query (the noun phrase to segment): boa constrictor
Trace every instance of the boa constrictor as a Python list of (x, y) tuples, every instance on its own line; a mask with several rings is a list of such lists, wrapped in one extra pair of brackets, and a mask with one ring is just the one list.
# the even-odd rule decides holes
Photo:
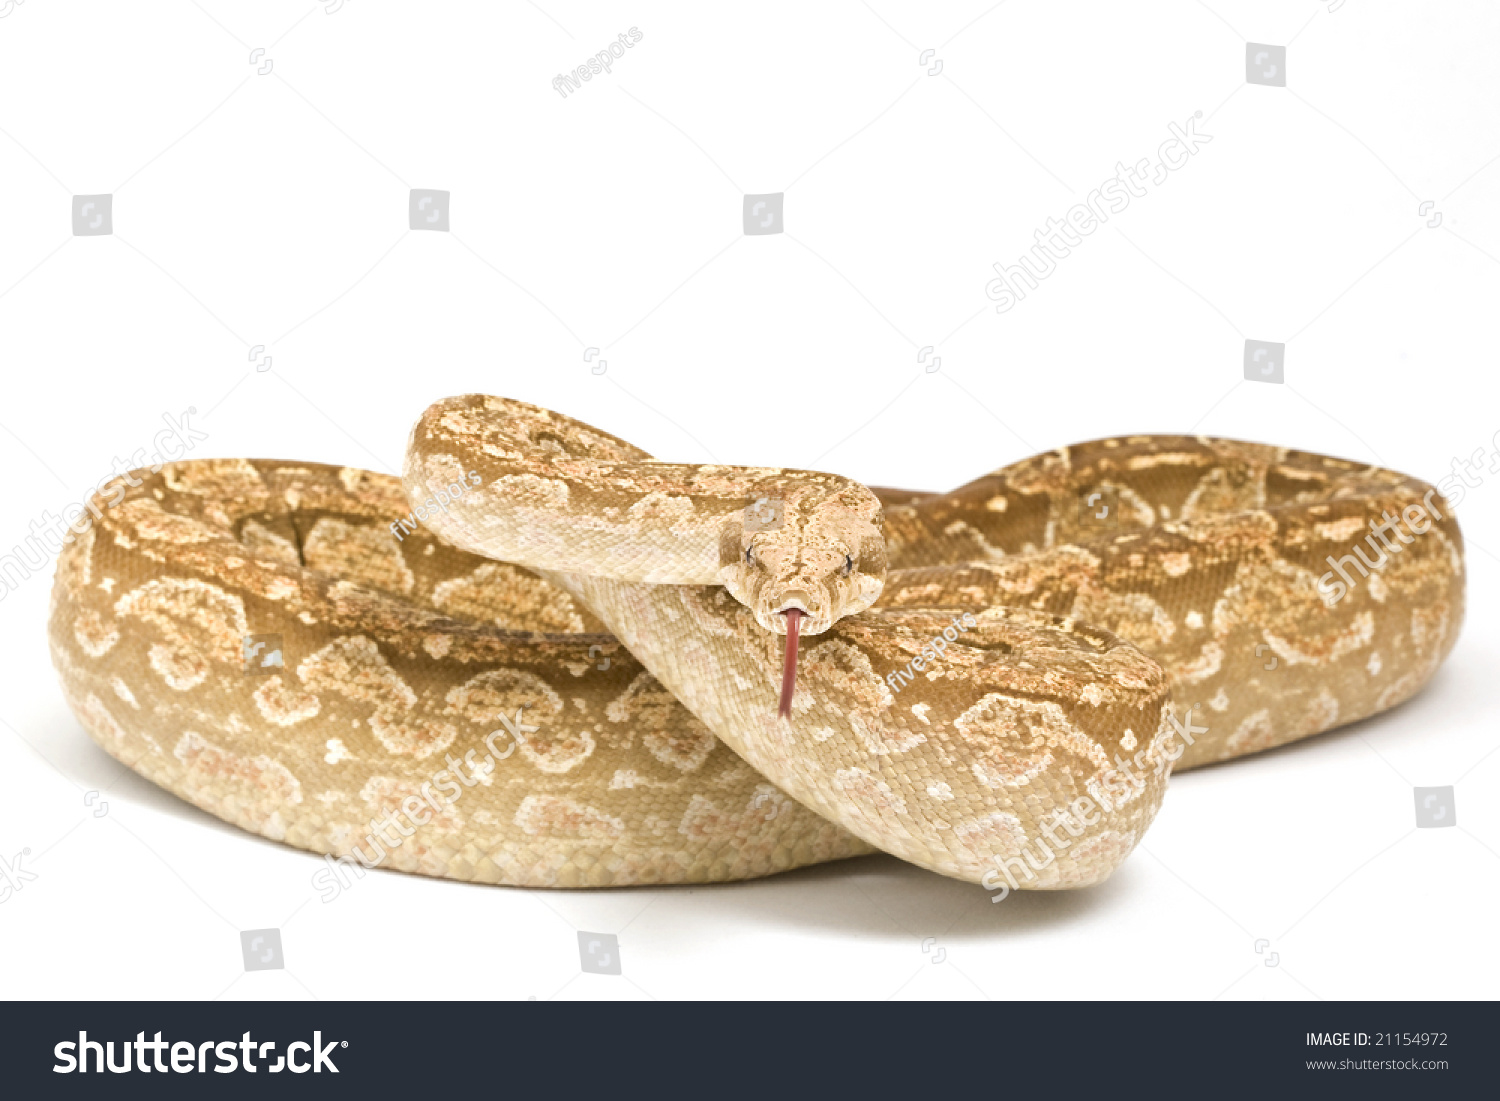
[[(1462, 536), (1431, 486), (1388, 470), (1286, 449), (1206, 437), (1142, 436), (1097, 441), (1028, 458), (943, 495), (869, 490), (845, 479), (800, 471), (659, 463), (630, 444), (551, 411), (473, 394), (434, 404), (412, 430), (404, 480), (356, 469), (264, 460), (200, 460), (133, 472), (105, 486), (59, 561), (49, 621), (50, 650), (71, 710), (100, 746), (146, 778), (232, 824), (290, 845), (368, 865), (493, 884), (575, 887), (735, 880), (878, 850), (967, 881), (1050, 889), (1099, 883), (1129, 854), (1158, 810), (1169, 772), (1268, 749), (1390, 708), (1419, 690), (1455, 643), (1465, 604)], [(786, 693), (787, 621), (803, 620), (794, 690)]]

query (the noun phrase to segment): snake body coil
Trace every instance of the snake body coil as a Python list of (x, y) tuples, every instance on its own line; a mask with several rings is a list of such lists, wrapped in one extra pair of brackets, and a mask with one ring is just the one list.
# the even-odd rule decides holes
[[(1169, 772), (1266, 749), (1379, 712), (1413, 695), (1454, 645), (1465, 600), (1462, 537), (1443, 499), (1424, 483), (1378, 468), (1249, 443), (1152, 435), (1092, 442), (1018, 462), (948, 494), (897, 494), (810, 472), (667, 464), (570, 418), (502, 399), (466, 395), (433, 405), (413, 429), (404, 481), (351, 468), (255, 460), (204, 460), (126, 474), (95, 497), (96, 520), (60, 557), (48, 629), (54, 662), (72, 710), (103, 748), (155, 783), (240, 827), (305, 849), (406, 871), (491, 883), (562, 887), (735, 880), (879, 849), (963, 880), (1055, 889), (1100, 882), (1129, 854), (1158, 810)], [(790, 715), (778, 717), (787, 611), (807, 617)]]

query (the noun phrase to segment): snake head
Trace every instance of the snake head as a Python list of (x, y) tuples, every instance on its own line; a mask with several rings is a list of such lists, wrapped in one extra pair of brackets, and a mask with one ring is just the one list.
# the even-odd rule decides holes
[(732, 595), (752, 612), (760, 626), (771, 633), (788, 635), (782, 713), (787, 714), (795, 672), (796, 639), (799, 635), (823, 633), (841, 618), (860, 613), (875, 603), (883, 588), (888, 559), (881, 527), (883, 517), (878, 500), (866, 487), (842, 480), (834, 492), (788, 490), (781, 498), (763, 498), (727, 522), (721, 530), (719, 579)]

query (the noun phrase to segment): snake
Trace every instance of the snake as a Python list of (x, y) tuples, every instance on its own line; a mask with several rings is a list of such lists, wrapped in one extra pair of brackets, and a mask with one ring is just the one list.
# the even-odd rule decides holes
[(1377, 466), (1271, 445), (1202, 436), (1140, 435), (1090, 441), (1017, 461), (947, 493), (878, 488), (820, 471), (658, 461), (630, 443), (562, 414), (507, 398), (470, 394), (435, 402), (413, 426), (401, 476), (316, 463), (240, 458), (182, 460), (117, 476), (96, 490), (59, 555), (48, 618), (49, 648), (66, 702), (92, 740), (133, 772), (229, 824), (322, 857), (314, 885), (348, 884), (372, 867), (519, 888), (577, 888), (731, 882), (878, 851), (987, 889), (1073, 889), (1103, 882), (1142, 841), (1175, 772), (1263, 752), (1394, 708), (1426, 686), (1456, 641), (1464, 617), (1464, 542), (1448, 502), (1426, 482)]

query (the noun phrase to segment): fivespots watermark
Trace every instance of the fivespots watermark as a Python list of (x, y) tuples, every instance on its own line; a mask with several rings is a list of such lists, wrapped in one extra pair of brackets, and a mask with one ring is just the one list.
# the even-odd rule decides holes
[(552, 82), (552, 86), (562, 98), (567, 98), (569, 92), (578, 90), (597, 75), (611, 72), (614, 61), (623, 57), (627, 49), (631, 49), (643, 39), (644, 35), (637, 27), (633, 26), (626, 31), (618, 35), (616, 40), (595, 55), (566, 74), (558, 74)]
[(416, 531), (419, 523), (427, 518), (430, 513), (439, 509), (448, 514), (448, 506), (463, 496), (468, 490), (481, 484), (481, 480), (477, 471), (470, 470), (467, 475), (467, 483), (462, 479), (440, 488), (421, 505), (417, 507), (405, 517), (392, 521), (388, 528), (398, 541), (402, 541), (405, 535)]
[(928, 644), (901, 669), (891, 671), (886, 677), (887, 684), (897, 692), (916, 679), (916, 672), (921, 672), (930, 664), (936, 664), (950, 643), (956, 641), (960, 633), (977, 625), (977, 621), (971, 613), (965, 612), (960, 615), (955, 615), (948, 626)]

